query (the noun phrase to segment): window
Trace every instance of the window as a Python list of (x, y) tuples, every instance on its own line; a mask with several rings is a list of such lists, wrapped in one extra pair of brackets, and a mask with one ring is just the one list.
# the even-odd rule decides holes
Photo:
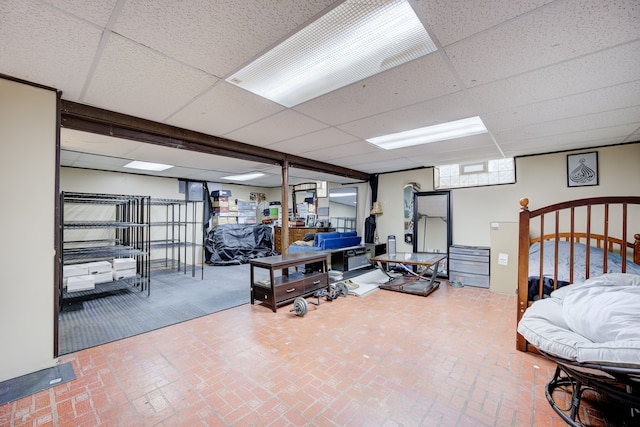
[(491, 160), (466, 164), (459, 164), (443, 165), (434, 167), (434, 189), (440, 189), (461, 188), (515, 183), (515, 163), (512, 157), (503, 159)]

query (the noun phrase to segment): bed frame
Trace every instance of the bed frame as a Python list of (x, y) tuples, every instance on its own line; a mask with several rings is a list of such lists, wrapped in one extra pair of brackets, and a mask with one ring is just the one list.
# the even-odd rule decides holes
[[(536, 242), (551, 240), (558, 242), (562, 240), (577, 243), (582, 243), (588, 247), (596, 247), (604, 250), (604, 273), (607, 268), (607, 253), (615, 253), (621, 256), (623, 265), (621, 273), (624, 273), (627, 259), (640, 265), (640, 233), (634, 235), (634, 240), (630, 242), (626, 241), (628, 234), (627, 223), (633, 220), (632, 226), (637, 227), (640, 223), (637, 217), (628, 218), (628, 205), (640, 205), (640, 197), (595, 197), (575, 200), (558, 203), (530, 211), (528, 207), (529, 202), (527, 198), (520, 199), (519, 236), (517, 323), (521, 319), (524, 313), (533, 302), (528, 300), (529, 276), (529, 246)], [(520, 334), (516, 334), (516, 349), (522, 351), (538, 352)], [(592, 225), (592, 206), (602, 210), (602, 223)], [(623, 237), (621, 238), (609, 236), (609, 222), (619, 224), (613, 232)], [(570, 270), (574, 271), (573, 246), (570, 248)], [(559, 232), (561, 220), (563, 224), (568, 223), (569, 231)], [(556, 256), (554, 287), (557, 283), (558, 257)], [(589, 278), (589, 249), (586, 253), (587, 270), (585, 274)], [(586, 231), (576, 231), (577, 223), (586, 225)], [(551, 219), (548, 227), (552, 233), (545, 233), (545, 219)], [(543, 281), (539, 280), (539, 296), (543, 294)], [(602, 234), (591, 233), (592, 228), (602, 230)], [(620, 216), (610, 217), (612, 211), (620, 212)], [(540, 257), (542, 262), (544, 251), (542, 244), (540, 250)], [(531, 233), (535, 230), (538, 236), (532, 237)], [(558, 245), (554, 249), (557, 255)], [(581, 218), (575, 216), (580, 214)]]

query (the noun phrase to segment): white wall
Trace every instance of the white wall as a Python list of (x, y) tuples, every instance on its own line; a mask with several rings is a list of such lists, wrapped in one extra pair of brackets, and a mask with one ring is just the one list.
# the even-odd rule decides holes
[(1, 225), (4, 244), (0, 250), (0, 270), (3, 275), (0, 286), (0, 342), (2, 346), (0, 353), (0, 382), (9, 379), (52, 366), (56, 363), (53, 356), (54, 318), (55, 231), (56, 135), (57, 98), (55, 92), (0, 79), (0, 138), (1, 144), (0, 167), (2, 178), (0, 185), (3, 208)]
[[(627, 144), (623, 145), (576, 151), (572, 153), (597, 151), (599, 160), (599, 185), (586, 187), (568, 187), (566, 181), (566, 160), (568, 152), (516, 158), (517, 184), (507, 185), (469, 188), (452, 190), (453, 244), (490, 246), (490, 222), (517, 222), (520, 209), (519, 199), (525, 197), (529, 199), (529, 209), (535, 209), (556, 202), (580, 198), (602, 196), (640, 196), (640, 167), (640, 144)], [(386, 236), (390, 234), (401, 236), (403, 231), (402, 190), (404, 185), (410, 182), (417, 182), (421, 184), (421, 191), (431, 191), (433, 187), (433, 174), (431, 168), (381, 175), (379, 181), (378, 200), (382, 202), (384, 214), (379, 216), (377, 220), (379, 234), (382, 241), (386, 241)], [(398, 237), (398, 251), (411, 251), (411, 245), (404, 244)]]

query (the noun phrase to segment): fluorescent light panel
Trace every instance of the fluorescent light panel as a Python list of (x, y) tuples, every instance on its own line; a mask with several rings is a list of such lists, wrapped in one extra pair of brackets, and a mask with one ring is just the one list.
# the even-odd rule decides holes
[(468, 118), (440, 124), (396, 133), (386, 135), (367, 139), (367, 141), (381, 148), (389, 150), (394, 149), (453, 139), (485, 133), (488, 131), (479, 116)]
[(264, 173), (254, 172), (256, 173), (249, 173), (245, 174), (237, 175), (222, 177), (220, 178), (223, 179), (237, 181), (247, 181), (255, 179), (261, 177), (265, 175)]
[(291, 107), (435, 51), (436, 47), (410, 5), (406, 0), (366, 1), (347, 0), (287, 39), (271, 50), (229, 77), (226, 81), (287, 107)]
[(171, 168), (175, 166), (170, 165), (155, 163), (146, 162), (140, 161), (132, 161), (123, 167), (142, 170), (155, 171), (163, 171)]

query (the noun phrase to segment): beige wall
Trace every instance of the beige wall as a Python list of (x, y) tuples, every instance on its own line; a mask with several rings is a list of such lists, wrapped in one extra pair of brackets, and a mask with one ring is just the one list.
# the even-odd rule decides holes
[[(516, 159), (517, 184), (452, 190), (453, 244), (490, 246), (490, 222), (518, 222), (519, 199), (526, 196), (530, 201), (529, 208), (534, 209), (556, 202), (580, 198), (600, 196), (640, 196), (640, 167), (640, 144), (627, 144), (618, 146), (581, 150), (576, 152), (598, 151), (599, 161), (599, 185), (586, 187), (566, 187), (566, 157), (568, 153), (560, 153), (525, 157)], [(421, 191), (429, 191), (433, 189), (432, 168), (380, 175), (378, 198), (382, 203), (384, 214), (379, 216), (377, 222), (380, 239), (385, 241), (388, 234), (403, 235), (402, 189), (404, 185), (410, 182), (417, 182), (421, 184)], [(411, 251), (411, 246), (403, 243), (401, 238), (397, 238), (399, 251)]]
[(54, 322), (54, 276), (55, 248), (54, 235), (55, 219), (56, 109), (56, 92), (0, 79), (0, 140), (2, 145), (0, 158), (2, 210), (2, 234), (4, 242), (0, 251), (0, 270), (3, 275), (0, 286), (0, 342), (2, 346), (0, 353), (0, 382), (54, 365), (53, 348)]

